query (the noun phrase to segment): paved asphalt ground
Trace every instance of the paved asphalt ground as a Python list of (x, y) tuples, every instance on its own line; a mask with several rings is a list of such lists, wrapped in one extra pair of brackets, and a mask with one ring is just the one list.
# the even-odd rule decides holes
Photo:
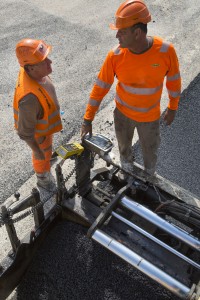
[[(18, 70), (18, 66), (15, 56), (15, 44), (21, 39), (26, 37), (35, 38), (42, 38), (54, 47), (51, 55), (53, 71), (52, 78), (55, 84), (63, 112), (64, 131), (55, 137), (55, 146), (70, 140), (79, 135), (82, 118), (89, 94), (98, 71), (108, 50), (116, 45), (115, 33), (109, 29), (108, 24), (113, 21), (114, 14), (121, 1), (115, 0), (76, 0), (72, 1), (62, 0), (53, 1), (29, 0), (1, 0), (0, 5), (0, 67), (1, 71), (0, 84), (1, 107), (0, 112), (0, 186), (1, 192), (0, 203), (2, 203), (23, 185), (33, 174), (30, 157), (30, 151), (16, 135), (13, 128), (13, 119), (12, 104), (14, 88)], [(11, 299), (23, 300), (27, 299), (34, 300), (81, 299), (126, 300), (131, 299), (152, 300), (157, 299), (162, 300), (177, 299), (168, 292), (111, 254), (95, 243), (85, 237), (86, 229), (81, 226), (62, 221), (51, 233), (46, 242), (36, 256), (29, 270)], [(176, 119), (170, 128), (162, 127), (162, 141), (158, 163), (158, 173), (200, 197), (200, 139), (199, 135), (200, 129), (199, 115), (200, 111), (200, 62), (199, 58), (200, 48), (199, 40), (200, 32), (200, 0), (182, 1), (147, 0), (152, 16), (153, 21), (149, 26), (149, 35), (159, 35), (174, 43), (178, 54), (183, 82), (183, 91)], [(101, 108), (99, 122), (93, 124), (96, 131), (112, 121), (113, 89), (103, 103)], [(134, 146), (137, 162), (141, 163), (141, 154), (137, 140)], [(165, 91), (162, 104), (163, 112), (166, 107), (167, 99)], [(109, 129), (113, 133), (111, 125)]]

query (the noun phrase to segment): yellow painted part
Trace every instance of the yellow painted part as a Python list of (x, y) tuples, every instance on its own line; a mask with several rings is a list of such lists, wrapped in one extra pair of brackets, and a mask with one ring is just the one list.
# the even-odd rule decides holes
[(78, 143), (74, 142), (74, 143), (67, 144), (63, 146), (62, 145), (57, 148), (56, 151), (57, 154), (64, 159), (66, 159), (74, 155), (79, 155), (83, 152), (84, 148)]

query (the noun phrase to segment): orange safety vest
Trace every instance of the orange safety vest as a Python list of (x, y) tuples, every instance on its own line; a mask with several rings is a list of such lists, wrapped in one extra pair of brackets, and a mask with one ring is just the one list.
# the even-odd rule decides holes
[(168, 92), (169, 100), (168, 109), (177, 110), (181, 91), (181, 80), (178, 60), (173, 45), (165, 42), (160, 37), (154, 37), (152, 47), (147, 51), (141, 54), (134, 54), (128, 50), (130, 49), (117, 47), (109, 52), (99, 73), (96, 81), (93, 87), (84, 117), (87, 120), (92, 121), (104, 97), (108, 92), (112, 85), (116, 76), (117, 80), (115, 100), (117, 107), (123, 114), (129, 118), (139, 122), (151, 122), (160, 118), (160, 103), (163, 86), (163, 82), (166, 76), (166, 85)]
[(44, 114), (42, 119), (38, 119), (35, 129), (35, 136), (46, 136), (62, 130), (62, 126), (59, 109), (56, 106), (53, 100), (42, 86), (27, 75), (23, 68), (20, 68), (20, 70), (16, 86), (13, 106), (14, 110), (14, 114), (15, 128), (18, 128), (18, 121), (19, 103), (22, 98), (27, 95), (31, 93), (35, 95), (43, 108)]

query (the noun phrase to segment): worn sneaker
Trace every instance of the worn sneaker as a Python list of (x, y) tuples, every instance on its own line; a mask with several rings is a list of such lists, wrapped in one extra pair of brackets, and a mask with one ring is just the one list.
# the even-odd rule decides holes
[(118, 175), (118, 180), (122, 183), (127, 182), (129, 175), (124, 172), (125, 171), (119, 170)]
[(42, 188), (50, 192), (54, 191), (55, 189), (56, 191), (56, 185), (54, 181), (52, 179), (51, 181), (50, 174), (51, 176), (50, 172), (46, 172), (42, 174), (36, 174), (37, 178), (37, 186)]
[(147, 181), (154, 182), (157, 178), (158, 175), (157, 172), (155, 172), (152, 174), (150, 174), (146, 172), (144, 175), (145, 180)]

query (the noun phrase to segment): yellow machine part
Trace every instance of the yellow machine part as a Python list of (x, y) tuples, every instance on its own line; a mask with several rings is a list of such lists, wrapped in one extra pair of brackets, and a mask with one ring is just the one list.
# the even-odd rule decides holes
[(72, 143), (70, 143), (63, 146), (64, 145), (59, 146), (56, 150), (55, 152), (61, 157), (64, 159), (66, 159), (74, 155), (79, 155), (83, 152), (84, 148), (81, 144), (74, 142)]

